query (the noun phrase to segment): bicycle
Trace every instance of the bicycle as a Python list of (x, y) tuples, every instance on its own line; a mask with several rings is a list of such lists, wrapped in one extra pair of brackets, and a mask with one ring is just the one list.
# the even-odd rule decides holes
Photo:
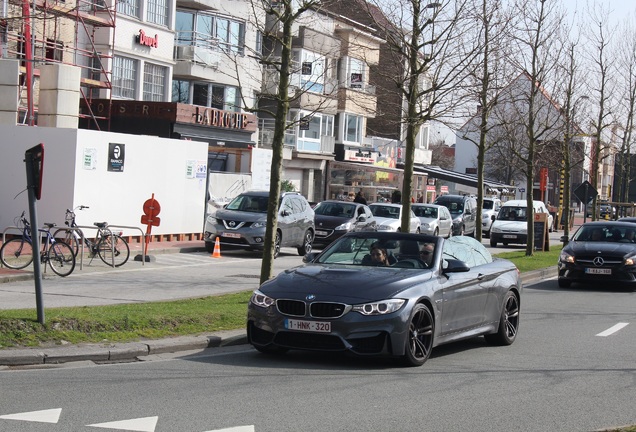
[[(75, 256), (70, 246), (64, 242), (56, 240), (50, 231), (56, 225), (52, 223), (45, 223), (44, 225), (49, 229), (38, 229), (39, 233), (45, 234), (41, 252), (40, 253), (40, 262), (44, 265), (48, 263), (53, 272), (60, 276), (64, 277), (69, 275), (73, 272), (76, 262)], [(11, 269), (23, 269), (32, 263), (33, 259), (33, 250), (30, 223), (25, 217), (24, 210), (17, 221), (16, 226), (22, 225), (22, 233), (20, 237), (11, 239), (4, 243), (0, 249), (0, 259), (3, 265)]]
[(110, 266), (119, 267), (125, 264), (129, 258), (130, 250), (127, 242), (120, 234), (116, 234), (109, 231), (107, 222), (95, 222), (94, 224), (97, 228), (97, 232), (94, 242), (84, 236), (75, 221), (76, 215), (74, 210), (78, 210), (88, 209), (88, 206), (80, 205), (71, 210), (67, 208), (65, 218), (65, 225), (72, 229), (61, 228), (54, 232), (53, 236), (68, 244), (76, 257), (83, 242), (88, 249), (91, 260), (97, 255), (104, 263)]

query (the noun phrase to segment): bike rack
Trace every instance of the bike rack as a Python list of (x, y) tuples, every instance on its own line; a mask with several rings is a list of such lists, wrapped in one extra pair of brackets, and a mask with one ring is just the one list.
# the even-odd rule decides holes
[(145, 243), (145, 238), (146, 236), (144, 232), (141, 228), (133, 226), (112, 225), (108, 225), (109, 229), (111, 227), (125, 229), (132, 229), (137, 230), (140, 232), (142, 241), (142, 250), (141, 254), (142, 256), (142, 265), (145, 265), (146, 258)]

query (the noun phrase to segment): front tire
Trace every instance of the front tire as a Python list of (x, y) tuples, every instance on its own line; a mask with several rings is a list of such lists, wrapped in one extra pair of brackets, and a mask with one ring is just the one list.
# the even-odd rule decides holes
[(403, 363), (407, 366), (420, 366), (424, 364), (430, 356), (433, 346), (434, 324), (433, 316), (428, 308), (422, 304), (417, 304), (413, 309), (409, 321), (409, 325), (405, 349), (405, 353), (402, 359)]
[(485, 339), (489, 344), (502, 346), (507, 345), (511, 345), (514, 341), (518, 332), (520, 315), (519, 300), (516, 294), (512, 291), (508, 291), (504, 297), (503, 306), (497, 333), (484, 335)]
[(31, 243), (25, 240), (18, 238), (14, 238), (4, 243), (0, 249), (0, 259), (4, 265), (8, 268), (17, 270), (22, 269), (30, 265), (33, 259), (33, 249)]
[(58, 275), (62, 277), (70, 275), (74, 270), (76, 263), (75, 255), (73, 249), (67, 244), (61, 241), (57, 241), (50, 245), (47, 257), (50, 268)]
[(125, 264), (129, 258), (130, 252), (127, 242), (119, 235), (107, 235), (99, 241), (98, 248), (98, 252), (99, 256), (104, 263), (110, 266), (119, 267)]
[(274, 259), (278, 257), (280, 255), (281, 245), (281, 237), (280, 232), (277, 232), (275, 237), (274, 244)]
[(490, 246), (493, 247), (497, 247), (497, 241), (491, 237), (490, 240)]
[(311, 252), (312, 248), (313, 239), (313, 235), (311, 230), (307, 230), (304, 235), (303, 241), (303, 245), (297, 249), (298, 253), (300, 256), (304, 256), (309, 253)]

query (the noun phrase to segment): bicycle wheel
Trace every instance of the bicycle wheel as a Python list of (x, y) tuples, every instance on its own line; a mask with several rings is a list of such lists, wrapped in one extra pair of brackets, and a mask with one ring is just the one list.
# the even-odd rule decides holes
[[(106, 235), (100, 239), (98, 245), (98, 253), (103, 262), (110, 266), (119, 267), (126, 263), (129, 257), (130, 253), (129, 247), (126, 241), (119, 235)], [(114, 250), (114, 256), (112, 255)]]
[(0, 249), (0, 259), (5, 267), (12, 269), (23, 269), (33, 262), (33, 251), (31, 243), (21, 238), (15, 238), (4, 243)]
[(64, 277), (69, 275), (73, 272), (76, 263), (75, 256), (71, 247), (67, 244), (63, 242), (55, 242), (50, 245), (48, 252), (48, 263), (52, 270), (58, 275)]
[(61, 242), (65, 243), (70, 246), (73, 253), (76, 258), (79, 251), (79, 245), (78, 240), (72, 230), (64, 229), (59, 229), (54, 232), (53, 236), (57, 242)]

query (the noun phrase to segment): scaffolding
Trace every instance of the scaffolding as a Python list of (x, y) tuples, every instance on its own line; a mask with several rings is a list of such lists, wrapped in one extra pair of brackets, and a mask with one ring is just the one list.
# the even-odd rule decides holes
[[(53, 1), (41, 0), (2, 0), (4, 15), (0, 24), (2, 32), (2, 58), (20, 59), (20, 83), (19, 123), (34, 125), (33, 120), (37, 115), (37, 103), (39, 92), (39, 66), (46, 64), (60, 63), (79, 67), (81, 71), (80, 88), (82, 109), (78, 117), (90, 119), (85, 124), (94, 125), (96, 129), (100, 129), (100, 121), (110, 129), (110, 118), (112, 52), (115, 42), (116, 1), (112, 0), (108, 4), (103, 0), (57, 0)], [(109, 106), (100, 117), (91, 112), (91, 101), (95, 99), (108, 100)]]

